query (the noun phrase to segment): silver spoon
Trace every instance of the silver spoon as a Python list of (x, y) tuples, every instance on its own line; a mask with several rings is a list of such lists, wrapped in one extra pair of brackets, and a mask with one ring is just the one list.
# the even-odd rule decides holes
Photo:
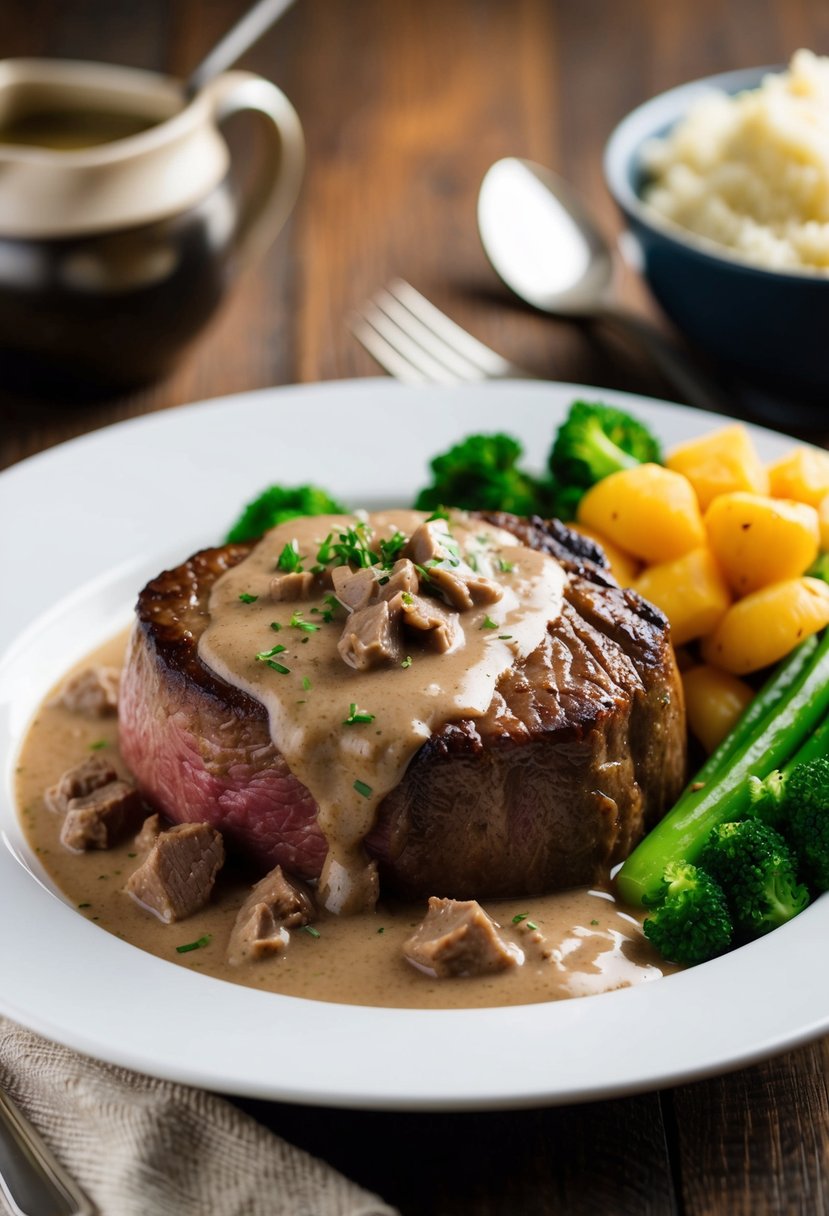
[(295, 0), (259, 0), (234, 25), (191, 73), (183, 84), (185, 96), (189, 99), (195, 96), (208, 82), (231, 66), (264, 35), (274, 22), (289, 9)]
[(74, 1179), (57, 1159), (7, 1094), (0, 1088), (0, 1189), (16, 1216), (96, 1216), (97, 1210)]
[(611, 249), (578, 198), (554, 172), (525, 159), (505, 158), (492, 165), (483, 178), (478, 197), (478, 228), (483, 247), (495, 271), (518, 297), (540, 310), (565, 319), (607, 322), (638, 340), (663, 373), (690, 405), (723, 413), (726, 407), (717, 390), (646, 320), (612, 302), (614, 263)]

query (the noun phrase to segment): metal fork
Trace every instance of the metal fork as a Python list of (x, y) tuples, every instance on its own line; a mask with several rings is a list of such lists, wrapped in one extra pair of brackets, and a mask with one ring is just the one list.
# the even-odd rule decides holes
[(532, 378), (530, 373), (505, 359), (460, 327), (405, 281), (398, 279), (377, 293), (349, 318), (349, 326), (357, 339), (385, 370), (402, 382), (451, 384), (506, 378)]

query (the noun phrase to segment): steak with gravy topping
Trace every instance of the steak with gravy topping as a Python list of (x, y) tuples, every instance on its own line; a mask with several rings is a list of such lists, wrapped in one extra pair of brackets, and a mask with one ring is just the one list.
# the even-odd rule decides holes
[[(602, 881), (677, 796), (684, 780), (685, 738), (682, 694), (665, 619), (657, 609), (615, 583), (599, 548), (558, 522), (494, 514), (481, 517), (560, 561), (568, 576), (563, 613), (550, 623), (542, 645), (500, 677), (490, 708), (482, 718), (445, 723), (417, 752), (398, 787), (384, 799), (365, 847), (379, 865), (382, 888), (410, 897), (494, 898), (529, 895)], [(144, 799), (174, 822), (209, 823), (221, 830), (228, 847), (247, 856), (264, 872), (276, 866), (307, 880), (318, 879), (327, 850), (313, 800), (271, 741), (266, 712), (259, 703), (212, 672), (197, 655), (198, 638), (206, 626), (208, 598), (215, 579), (250, 553), (251, 544), (205, 550), (150, 582), (142, 592), (121, 689), (121, 750)]]

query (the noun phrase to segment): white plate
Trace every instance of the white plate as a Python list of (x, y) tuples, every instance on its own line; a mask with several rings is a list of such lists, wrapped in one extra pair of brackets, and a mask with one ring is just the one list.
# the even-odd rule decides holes
[[(671, 978), (624, 991), (545, 1005), (465, 1011), (416, 1011), (340, 1006), (266, 994), (192, 973), (141, 952), (88, 922), (48, 887), (21, 834), (11, 801), (15, 754), (35, 705), (63, 669), (127, 619), (136, 591), (150, 575), (220, 537), (241, 505), (271, 481), (317, 481), (354, 506), (406, 501), (424, 480), (428, 458), (472, 430), (504, 429), (524, 440), (530, 461), (542, 466), (555, 427), (574, 397), (600, 398), (632, 410), (670, 443), (722, 424), (724, 420), (683, 408), (579, 386), (519, 382), (445, 389), (406, 388), (383, 379), (261, 391), (140, 418), (84, 437), (25, 461), (0, 477), (0, 653), (0, 753), (4, 767), (0, 809), (0, 1011), (29, 1027), (94, 1056), (160, 1076), (232, 1093), (308, 1103), (409, 1109), (490, 1107), (575, 1101), (647, 1089), (736, 1067), (813, 1037), (829, 1027), (829, 970), (822, 963), (829, 926), (829, 900), (822, 899), (789, 925), (739, 951)], [(770, 432), (753, 432), (763, 456), (774, 456), (792, 442)]]

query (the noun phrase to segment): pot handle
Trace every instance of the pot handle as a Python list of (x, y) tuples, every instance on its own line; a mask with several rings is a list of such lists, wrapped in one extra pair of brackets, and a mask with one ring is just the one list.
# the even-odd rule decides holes
[(297, 113), (283, 93), (263, 77), (243, 71), (231, 71), (223, 74), (205, 88), (202, 95), (212, 109), (216, 123), (220, 124), (237, 112), (249, 110), (262, 114), (267, 120), (267, 145), (264, 160), (242, 204), (236, 239), (237, 253), (243, 265), (254, 261), (267, 250), (288, 217), (297, 198), (305, 162), (304, 138)]

